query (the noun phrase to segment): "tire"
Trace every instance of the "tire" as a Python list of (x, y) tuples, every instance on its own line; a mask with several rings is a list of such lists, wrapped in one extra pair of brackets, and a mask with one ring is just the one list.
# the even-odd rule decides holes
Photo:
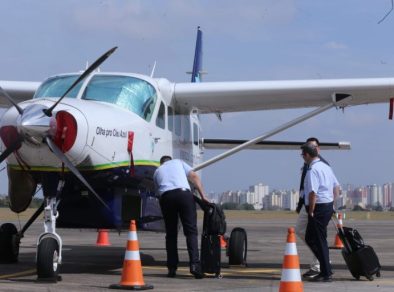
[(242, 228), (237, 227), (232, 230), (229, 241), (228, 253), (229, 257), (229, 264), (232, 265), (246, 265), (247, 245), (247, 240), (246, 231)]
[(10, 223), (6, 223), (1, 225), (0, 230), (0, 262), (5, 263), (14, 263), (18, 261), (19, 251), (19, 245), (20, 241), (17, 235), (18, 231), (14, 224)]
[(37, 273), (38, 279), (57, 279), (60, 266), (58, 263), (59, 247), (58, 243), (55, 238), (49, 237), (42, 239), (38, 246), (37, 251)]
[(376, 277), (379, 277), (377, 278), (381, 277), (381, 274), (379, 270), (376, 274)]

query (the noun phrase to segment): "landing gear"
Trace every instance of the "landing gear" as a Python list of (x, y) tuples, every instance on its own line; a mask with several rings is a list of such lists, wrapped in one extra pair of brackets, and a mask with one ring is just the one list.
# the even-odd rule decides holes
[(17, 229), (14, 224), (9, 223), (1, 224), (0, 231), (0, 263), (13, 263), (18, 261), (19, 250), (20, 240)]
[(44, 209), (44, 233), (39, 236), (37, 244), (38, 244), (37, 253), (37, 280), (40, 281), (56, 282), (62, 278), (58, 275), (62, 259), (62, 240), (60, 236), (56, 233), (56, 220), (58, 216), (57, 207), (57, 202), (56, 198), (47, 198), (46, 206)]
[(38, 279), (46, 279), (56, 281), (58, 280), (58, 274), (60, 266), (59, 261), (59, 246), (57, 240), (51, 237), (47, 237), (42, 239), (38, 246), (37, 253), (37, 273)]

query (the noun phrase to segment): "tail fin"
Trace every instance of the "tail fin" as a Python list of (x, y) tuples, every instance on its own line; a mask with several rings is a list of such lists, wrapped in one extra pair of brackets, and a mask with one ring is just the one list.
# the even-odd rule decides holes
[(201, 82), (202, 80), (201, 76), (204, 72), (202, 70), (202, 31), (201, 31), (199, 26), (198, 25), (197, 32), (197, 36), (195, 50), (194, 61), (193, 65), (191, 82), (195, 83), (196, 82)]

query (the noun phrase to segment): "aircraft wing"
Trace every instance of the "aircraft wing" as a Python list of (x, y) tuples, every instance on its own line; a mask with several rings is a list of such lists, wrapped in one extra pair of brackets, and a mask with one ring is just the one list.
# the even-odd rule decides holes
[[(301, 142), (291, 141), (262, 141), (255, 144), (249, 146), (245, 149), (264, 150), (300, 150), (301, 145), (304, 145), (305, 141)], [(209, 139), (205, 138), (201, 140), (202, 146), (206, 149), (231, 149), (234, 147), (245, 143), (247, 140), (221, 139)], [(350, 150), (351, 148), (350, 142), (340, 142), (334, 143), (320, 142), (319, 149), (328, 150)]]
[(199, 109), (201, 113), (216, 113), (260, 110), (275, 109), (279, 109), (312, 107), (325, 105), (329, 103), (333, 100), (333, 96), (337, 94), (351, 95), (352, 99), (348, 105), (353, 105), (388, 102), (390, 98), (394, 97), (394, 78), (362, 78), (358, 79), (336, 79), (312, 80), (257, 81), (231, 82), (180, 83), (174, 84), (174, 96), (177, 103), (181, 108), (188, 109), (195, 107)]
[[(13, 81), (0, 81), (0, 87), (4, 90), (18, 103), (32, 98), (35, 92), (38, 88), (42, 82)], [(9, 102), (5, 97), (0, 94), (0, 107), (8, 107), (12, 105)]]

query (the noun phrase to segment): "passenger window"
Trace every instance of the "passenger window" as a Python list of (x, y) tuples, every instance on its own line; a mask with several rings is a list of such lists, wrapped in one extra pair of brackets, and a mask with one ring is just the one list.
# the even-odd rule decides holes
[(165, 106), (163, 102), (161, 102), (158, 114), (156, 121), (156, 125), (161, 128), (164, 129), (165, 127)]
[(168, 108), (168, 129), (171, 131), (173, 131), (174, 125), (174, 111), (172, 107), (168, 107), (167, 110)]

